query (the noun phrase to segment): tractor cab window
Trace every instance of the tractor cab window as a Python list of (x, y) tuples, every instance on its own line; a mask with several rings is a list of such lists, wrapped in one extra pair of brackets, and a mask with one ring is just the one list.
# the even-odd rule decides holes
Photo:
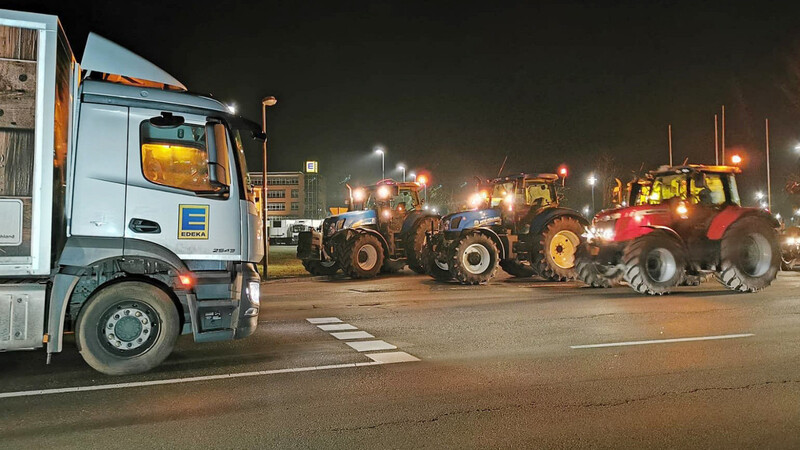
[(736, 182), (735, 175), (733, 174), (727, 174), (723, 179), (723, 183), (727, 182), (727, 186), (728, 198), (729, 203), (736, 205), (741, 205), (741, 203)]
[(723, 205), (726, 201), (725, 190), (723, 184), (722, 175), (718, 174), (702, 173), (692, 174), (690, 190), (691, 188), (690, 202), (695, 204), (706, 205)]
[(542, 183), (533, 183), (527, 185), (525, 189), (525, 204), (530, 206), (541, 207), (547, 206), (553, 203), (552, 191), (549, 185)]
[(684, 174), (676, 174), (657, 177), (654, 181), (648, 199), (648, 204), (659, 204), (672, 198), (687, 199), (687, 176)]
[(413, 211), (419, 209), (419, 200), (416, 191), (406, 188), (401, 188), (397, 196), (393, 199), (392, 206), (395, 209), (399, 209), (402, 205), (402, 209), (409, 211)]
[(494, 185), (491, 197), (491, 207), (495, 207), (499, 206), (508, 195), (515, 195), (515, 182), (507, 182), (505, 183), (499, 183)]

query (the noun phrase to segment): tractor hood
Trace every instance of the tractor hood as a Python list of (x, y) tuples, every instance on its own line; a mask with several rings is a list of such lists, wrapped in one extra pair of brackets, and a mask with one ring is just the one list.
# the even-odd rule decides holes
[(468, 228), (483, 227), (487, 227), (501, 223), (501, 214), (499, 209), (489, 209), (466, 211), (460, 212), (447, 215), (442, 218), (442, 226), (445, 231), (459, 231)]
[(370, 225), (374, 225), (378, 222), (375, 210), (363, 210), (361, 211), (352, 211), (328, 218), (326, 222), (331, 229), (326, 229), (327, 234), (331, 234), (336, 231), (343, 229), (361, 227)]

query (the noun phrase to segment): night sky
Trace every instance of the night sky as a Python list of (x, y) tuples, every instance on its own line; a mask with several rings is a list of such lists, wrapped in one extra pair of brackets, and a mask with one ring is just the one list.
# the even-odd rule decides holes
[[(739, 147), (746, 159), (740, 185), (743, 200), (751, 204), (755, 190), (766, 187), (764, 160), (764, 117), (770, 117), (774, 196), (781, 200), (783, 184), (798, 164), (794, 147), (800, 140), (800, 12), (796, 2), (751, 2), (747, 5), (657, 2), (557, 2), (544, 4), (501, 2), (318, 2), (99, 1), (3, 1), (4, 8), (59, 14), (79, 61), (88, 31), (95, 31), (163, 67), (195, 92), (210, 93), (222, 101), (236, 104), (242, 114), (259, 122), (261, 97), (275, 94), (279, 103), (269, 111), (270, 170), (300, 170), (304, 159), (318, 159), (333, 199), (345, 189), (337, 183), (351, 174), (353, 182), (374, 182), (380, 175), (380, 159), (371, 152), (377, 143), (387, 148), (387, 176), (400, 177), (393, 169), (398, 162), (430, 171), (434, 182), (453, 188), (475, 176), (495, 176), (505, 156), (509, 157), (505, 172), (552, 171), (563, 161), (570, 166), (568, 202), (577, 208), (589, 202), (588, 176), (600, 154), (612, 155), (620, 175), (667, 162), (667, 123), (673, 124), (675, 161), (714, 162), (713, 115), (726, 104), (728, 147)], [(260, 168), (259, 155), (251, 155), (251, 168)], [(790, 203), (784, 198), (779, 210), (790, 213)]]

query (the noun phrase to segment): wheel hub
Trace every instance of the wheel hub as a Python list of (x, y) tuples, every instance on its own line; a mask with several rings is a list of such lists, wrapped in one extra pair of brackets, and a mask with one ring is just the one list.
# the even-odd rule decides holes
[(363, 270), (368, 271), (374, 268), (377, 263), (377, 252), (376, 248), (371, 245), (363, 245), (359, 250), (357, 255), (357, 259), (359, 267)]
[(106, 341), (110, 346), (119, 350), (126, 351), (135, 350), (145, 344), (152, 333), (152, 321), (145, 309), (136, 304), (132, 304), (127, 306), (119, 308), (109, 316), (105, 324), (104, 333)]
[(664, 282), (673, 278), (677, 271), (677, 264), (674, 256), (669, 250), (662, 248), (656, 248), (649, 252), (646, 259), (646, 270), (651, 279), (655, 280), (657, 282)]
[(743, 270), (750, 276), (755, 277), (759, 277), (765, 274), (770, 268), (772, 257), (772, 249), (769, 243), (765, 237), (757, 233), (753, 233), (745, 238), (744, 245), (742, 246)]
[(555, 265), (563, 269), (570, 269), (574, 267), (575, 259), (575, 252), (580, 242), (579, 238), (574, 232), (567, 230), (561, 230), (551, 240), (549, 248), (549, 256)]
[(464, 251), (462, 257), (462, 264), (467, 271), (473, 274), (480, 274), (486, 271), (489, 267), (491, 262), (490, 259), (490, 255), (488, 249), (484, 246), (480, 244), (470, 244)]

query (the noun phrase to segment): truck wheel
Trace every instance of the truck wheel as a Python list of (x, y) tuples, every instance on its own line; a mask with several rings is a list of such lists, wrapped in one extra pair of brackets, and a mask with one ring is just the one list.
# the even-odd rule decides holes
[(530, 277), (536, 274), (532, 267), (521, 262), (516, 260), (510, 259), (504, 259), (499, 262), (500, 266), (505, 272), (514, 277)]
[(438, 220), (434, 217), (423, 217), (409, 233), (409, 239), (406, 243), (406, 253), (408, 266), (415, 272), (419, 274), (424, 274), (426, 273), (422, 256), (423, 251), (426, 245), (426, 231), (438, 231)]
[(612, 266), (599, 263), (594, 260), (585, 248), (581, 246), (576, 253), (576, 261), (575, 265), (577, 278), (586, 284), (594, 288), (609, 288), (618, 285), (622, 277), (622, 273), (616, 266)]
[(103, 288), (94, 294), (81, 309), (76, 326), (76, 338), (79, 350), (84, 360), (94, 369), (107, 375), (125, 375), (145, 372), (161, 364), (171, 352), (178, 336), (180, 324), (178, 312), (170, 297), (162, 290), (148, 283), (136, 281), (125, 281)]
[(683, 281), (686, 263), (683, 250), (675, 239), (663, 232), (655, 231), (635, 239), (626, 246), (623, 255), (624, 279), (633, 289), (642, 294), (655, 295), (662, 295), (669, 292)]
[(423, 250), (423, 263), (426, 273), (438, 281), (448, 281), (452, 279), (447, 261), (443, 261), (437, 258), (436, 254), (426, 246)]
[(539, 242), (532, 252), (532, 266), (535, 272), (541, 277), (555, 281), (567, 281), (576, 277), (575, 264), (575, 253), (581, 242), (580, 236), (584, 233), (584, 227), (576, 218), (569, 216), (561, 216), (551, 221), (540, 235)]
[(339, 262), (344, 273), (352, 278), (373, 278), (378, 274), (383, 264), (384, 255), (383, 248), (377, 237), (364, 232), (358, 234), (353, 238), (345, 241), (340, 245), (336, 247), (338, 254), (336, 259)]
[(303, 260), (302, 263), (304, 267), (311, 275), (318, 276), (331, 276), (336, 274), (339, 269), (339, 265), (337, 261), (331, 260), (327, 261), (313, 260)]
[(471, 233), (461, 239), (456, 245), (450, 258), (449, 269), (451, 276), (463, 284), (473, 285), (478, 284), (484, 284), (494, 277), (498, 266), (498, 251), (494, 242), (488, 237), (479, 233)]
[(720, 269), (716, 276), (719, 281), (731, 290), (743, 292), (754, 292), (766, 288), (776, 278), (778, 269), (780, 265), (780, 251), (776, 231), (764, 220), (758, 217), (744, 217), (731, 225), (723, 236), (720, 249)]

